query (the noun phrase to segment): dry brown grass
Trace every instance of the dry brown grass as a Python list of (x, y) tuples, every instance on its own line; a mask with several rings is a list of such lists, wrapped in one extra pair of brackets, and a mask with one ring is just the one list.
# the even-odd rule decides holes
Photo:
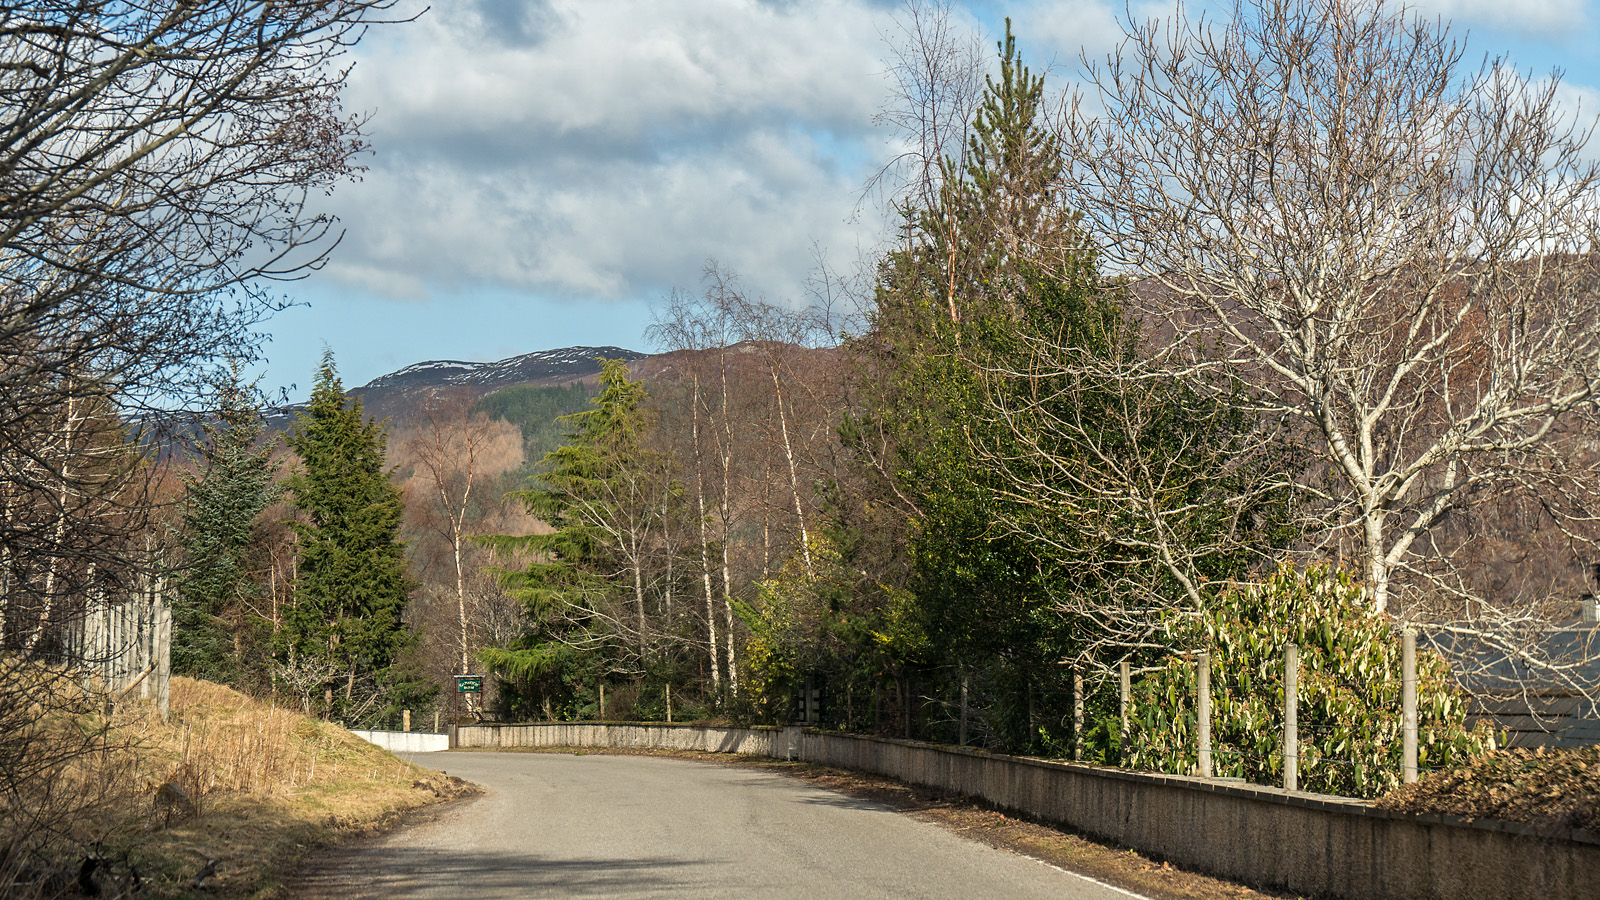
[[(352, 834), (382, 828), (407, 810), (470, 792), (464, 783), (409, 764), (335, 726), (265, 704), (216, 684), (174, 677), (168, 720), (162, 723), (150, 704), (131, 706), (106, 723), (85, 716), (76, 728), (108, 727), (105, 748), (67, 764), (30, 802), (49, 803), (55, 798), (75, 798), (62, 834), (31, 862), (40, 896), (60, 891), (64, 873), (75, 874), (88, 854), (102, 858), (99, 877), (106, 896), (131, 887), (136, 872), (144, 896), (271, 897), (279, 894), (279, 875), (312, 847)], [(214, 874), (198, 889), (190, 883), (214, 859)]]

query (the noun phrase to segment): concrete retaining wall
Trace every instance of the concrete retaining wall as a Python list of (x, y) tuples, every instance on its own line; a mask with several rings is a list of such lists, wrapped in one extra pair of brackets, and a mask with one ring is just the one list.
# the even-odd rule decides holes
[(357, 730), (351, 729), (351, 733), (392, 752), (426, 752), (443, 751), (449, 749), (449, 735), (411, 732)]
[(1193, 868), (1258, 887), (1354, 900), (1449, 900), (1474, 897), (1556, 900), (1600, 897), (1600, 837), (1579, 830), (1541, 836), (1523, 825), (1385, 812), (1362, 801), (1183, 777), (1140, 773), (1016, 757), (917, 742), (781, 728), (711, 728), (669, 725), (554, 724), (463, 726), (458, 729), (458, 747), (579, 747), (701, 750), (789, 758), (877, 774), (986, 801), (999, 807), (1059, 824)]

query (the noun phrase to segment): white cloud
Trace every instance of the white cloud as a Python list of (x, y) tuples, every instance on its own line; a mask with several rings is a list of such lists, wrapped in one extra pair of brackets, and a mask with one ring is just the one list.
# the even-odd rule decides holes
[(343, 281), (395, 297), (423, 294), (429, 285), (474, 283), (567, 296), (622, 297), (694, 282), (706, 257), (716, 257), (764, 293), (793, 296), (803, 281), (813, 241), (850, 254), (874, 229), (847, 223), (859, 188), (883, 146), (870, 121), (884, 95), (879, 29), (884, 14), (864, 0), (782, 4), (749, 0), (675, 0), (671, 3), (571, 0), (521, 3), (438, 3), (416, 23), (370, 34), (351, 79), (348, 107), (372, 111), (371, 140), (376, 152), (362, 182), (341, 189), (333, 201), (348, 234), (328, 272)]
[(1476, 31), (1476, 26), (1489, 26), (1491, 31), (1528, 37), (1555, 38), (1577, 33), (1588, 26), (1587, 0), (1417, 0), (1412, 6), (1419, 14), (1439, 16)]
[[(1053, 63), (1059, 73), (1069, 77), (1077, 75), (1080, 55), (1087, 55), (1092, 59), (1100, 58), (1115, 48), (1122, 40), (1123, 28), (1119, 22), (1122, 6), (1113, 11), (1112, 6), (1099, 0), (1038, 0), (1030, 4), (1021, 6), (1012, 13), (1013, 29), (1021, 41), (1038, 50), (1052, 55), (1041, 62)], [(1162, 8), (1161, 15), (1168, 15), (1172, 9), (1168, 6)]]

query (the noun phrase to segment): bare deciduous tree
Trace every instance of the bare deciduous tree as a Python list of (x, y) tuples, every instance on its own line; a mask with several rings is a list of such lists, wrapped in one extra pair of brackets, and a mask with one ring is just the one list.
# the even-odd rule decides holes
[(468, 592), (469, 518), (474, 511), (474, 489), (482, 490), (484, 480), (518, 467), (522, 461), (521, 437), (516, 428), (506, 423), (492, 421), (485, 413), (473, 409), (474, 396), (464, 393), (435, 393), (425, 400), (410, 428), (402, 435), (398, 464), (409, 464), (415, 469), (407, 491), (408, 509), (432, 512), (422, 517), (447, 546), (454, 575), (460, 672), (472, 672)]
[[(221, 360), (254, 360), (259, 350), (254, 327), (276, 304), (259, 286), (262, 278), (289, 278), (319, 264), (334, 239), (329, 218), (308, 212), (305, 201), (353, 173), (362, 144), (358, 122), (338, 109), (344, 74), (336, 60), (390, 0), (266, 3), (255, 0), (216, 0), (183, 4), (66, 0), (54, 3), (0, 3), (0, 302), (0, 483), (11, 497), (6, 511), (60, 503), (61, 487), (78, 481), (71, 457), (40, 450), (38, 425), (76, 404), (101, 401), (126, 422), (142, 407), (171, 408), (200, 398)], [(12, 563), (61, 555), (94, 561), (107, 578), (121, 578), (130, 558), (112, 541), (74, 549), (54, 543), (23, 515), (0, 518), (0, 540)], [(134, 481), (150, 469), (134, 467), (85, 489), (121, 509), (113, 518), (122, 531), (138, 531), (148, 496)]]
[[(1085, 213), (1088, 230), (1110, 270), (1135, 278), (1134, 295), (1171, 341), (1154, 353), (1168, 373), (1225, 369), (1248, 388), (1248, 402), (1264, 415), (1289, 419), (1321, 457), (1320, 480), (1302, 483), (1327, 521), (1321, 544), (1362, 571), (1373, 610), (1415, 617), (1427, 607), (1546, 674), (1572, 673), (1561, 660), (1540, 659), (1525, 625), (1540, 620), (1515, 598), (1476, 596), (1441, 542), (1441, 525), (1477, 505), (1513, 494), (1531, 499), (1575, 542), (1593, 535), (1594, 458), (1564, 437), (1591, 427), (1600, 363), (1595, 238), (1600, 216), (1600, 168), (1583, 153), (1590, 134), (1557, 105), (1558, 79), (1533, 80), (1497, 64), (1467, 72), (1448, 26), (1379, 2), (1340, 0), (1256, 0), (1238, 5), (1226, 24), (1189, 20), (1182, 10), (1168, 23), (1130, 24), (1123, 48), (1088, 69), (1100, 112), (1080, 104), (1063, 132), (1065, 203)], [(1229, 390), (1229, 378), (1194, 380)]]
[[(289, 278), (319, 264), (336, 239), (329, 218), (311, 213), (306, 203), (353, 173), (362, 144), (359, 122), (340, 111), (341, 55), (393, 0), (196, 0), (180, 3), (140, 0), (56, 0), (0, 3), (0, 569), (0, 654), (9, 680), (19, 671), (11, 654), (39, 657), (61, 647), (69, 604), (79, 602), (89, 573), (114, 593), (152, 567), (147, 545), (153, 469), (131, 452), (112, 460), (102, 448), (142, 449), (138, 412), (193, 404), (225, 360), (252, 361), (260, 349), (254, 326), (278, 304), (261, 286), (262, 279)], [(20, 714), (77, 709), (66, 678), (50, 678), (21, 700)], [(0, 794), (19, 798), (18, 779), (43, 777), (63, 759), (44, 748), (44, 768), (15, 768), (8, 754), (0, 763)], [(48, 833), (41, 826), (23, 841), (0, 835), (1, 854), (22, 853)], [(95, 449), (84, 452), (85, 416), (98, 422)], [(18, 590), (25, 581), (45, 591), (44, 597)]]

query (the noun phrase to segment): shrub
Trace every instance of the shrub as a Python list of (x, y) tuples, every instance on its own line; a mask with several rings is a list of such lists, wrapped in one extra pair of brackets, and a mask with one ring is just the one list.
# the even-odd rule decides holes
[[(1301, 569), (1285, 566), (1261, 584), (1227, 586), (1204, 609), (1177, 628), (1182, 646), (1191, 653), (1175, 657), (1134, 685), (1128, 758), (1133, 767), (1188, 774), (1197, 767), (1197, 673), (1191, 652), (1204, 650), (1211, 653), (1213, 771), (1217, 776), (1241, 777), (1260, 784), (1282, 784), (1284, 645), (1291, 641), (1300, 647), (1298, 719), (1299, 785), (1302, 790), (1371, 798), (1399, 785), (1402, 761), (1400, 636), (1387, 617), (1369, 613), (1360, 590), (1346, 574), (1327, 567)], [(1466, 729), (1467, 700), (1452, 678), (1448, 662), (1435, 652), (1418, 650), (1418, 766), (1434, 770), (1494, 746), (1488, 729)]]

